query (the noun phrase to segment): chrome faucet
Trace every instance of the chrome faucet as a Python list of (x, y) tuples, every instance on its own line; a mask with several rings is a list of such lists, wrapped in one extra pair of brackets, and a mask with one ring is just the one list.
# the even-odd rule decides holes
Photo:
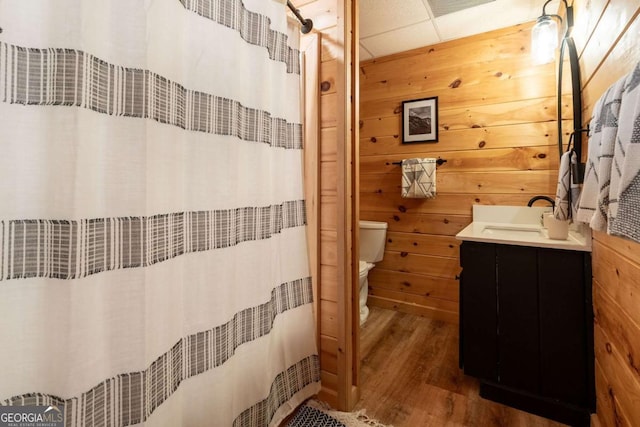
[(530, 207), (538, 200), (544, 200), (548, 201), (551, 205), (552, 208), (555, 208), (555, 201), (551, 198), (547, 196), (540, 195), (532, 197), (528, 202), (526, 206)]

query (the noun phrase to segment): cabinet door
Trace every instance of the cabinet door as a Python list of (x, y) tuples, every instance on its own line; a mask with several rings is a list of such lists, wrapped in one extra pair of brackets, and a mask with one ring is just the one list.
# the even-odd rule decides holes
[(539, 393), (540, 361), (539, 349), (538, 296), (537, 249), (530, 247), (502, 245), (497, 245), (497, 256), (498, 308), (499, 315), (498, 328), (498, 343), (499, 353), (498, 358), (499, 384), (535, 393)]
[(493, 382), (497, 381), (497, 309), (495, 263), (495, 245), (491, 244), (471, 242), (463, 242), (461, 246), (461, 263), (462, 267), (460, 307), (461, 315), (461, 357), (465, 374)]
[(588, 254), (577, 252), (547, 249), (539, 251), (539, 269), (540, 331), (541, 361), (543, 368), (541, 382), (541, 393), (546, 396), (583, 406), (589, 406), (588, 368), (588, 330), (592, 321), (592, 310), (590, 309), (591, 277), (585, 277), (585, 270)]

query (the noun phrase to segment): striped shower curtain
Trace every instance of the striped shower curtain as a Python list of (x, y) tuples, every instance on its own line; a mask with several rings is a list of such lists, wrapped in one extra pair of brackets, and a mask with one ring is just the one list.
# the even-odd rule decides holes
[(0, 0), (0, 193), (0, 407), (44, 405), (64, 414), (64, 426), (276, 426), (297, 404), (319, 391), (319, 372), (305, 236), (305, 210), (302, 181), (302, 140), (299, 93), (300, 63), (296, 28), (288, 29), (284, 0), (62, 0), (48, 1)]

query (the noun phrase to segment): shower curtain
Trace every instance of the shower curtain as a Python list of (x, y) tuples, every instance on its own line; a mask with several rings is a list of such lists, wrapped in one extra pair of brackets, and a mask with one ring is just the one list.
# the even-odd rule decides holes
[(276, 426), (296, 405), (319, 391), (319, 371), (305, 235), (305, 204), (303, 200), (298, 28), (288, 28), (284, 0), (61, 0), (42, 2), (0, 0), (0, 193), (0, 405), (49, 405), (64, 413), (65, 426)]

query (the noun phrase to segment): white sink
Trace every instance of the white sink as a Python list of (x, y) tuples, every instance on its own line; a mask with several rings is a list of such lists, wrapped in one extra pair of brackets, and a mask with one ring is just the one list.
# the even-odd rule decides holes
[(485, 225), (481, 232), (482, 234), (497, 237), (503, 237), (507, 238), (512, 237), (519, 237), (526, 238), (541, 236), (541, 227), (530, 226), (498, 225)]
[(564, 240), (556, 240), (548, 238), (548, 233), (541, 223), (542, 214), (550, 211), (550, 208), (519, 206), (503, 206), (473, 205), (473, 222), (455, 236), (459, 239), (463, 240), (537, 247), (586, 251), (591, 251), (591, 234), (589, 228), (581, 224), (571, 224), (568, 238)]

